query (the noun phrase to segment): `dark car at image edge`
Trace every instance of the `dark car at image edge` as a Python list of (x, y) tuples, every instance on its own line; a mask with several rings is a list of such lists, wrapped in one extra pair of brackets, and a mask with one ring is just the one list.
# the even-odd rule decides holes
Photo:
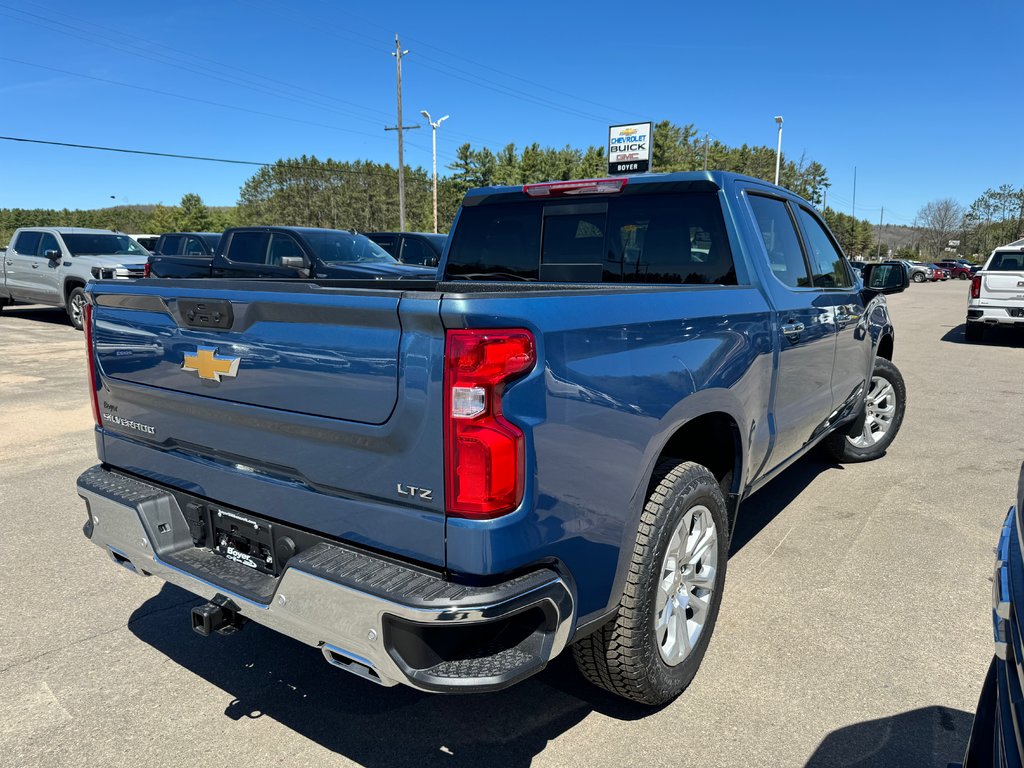
[(999, 537), (993, 583), (993, 605), (992, 616), (995, 653), (985, 680), (964, 762), (964, 768), (978, 768), (982, 766), (1022, 766), (1024, 719), (1024, 630), (1018, 610), (1024, 603), (1024, 560), (1022, 553), (1024, 530), (1019, 512), (1024, 506), (1024, 467), (1022, 465), (1015, 506), (1010, 508)]

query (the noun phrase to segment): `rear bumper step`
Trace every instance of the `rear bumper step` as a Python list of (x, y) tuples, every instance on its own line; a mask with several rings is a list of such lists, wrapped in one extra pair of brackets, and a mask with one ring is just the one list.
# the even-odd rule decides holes
[[(155, 575), (210, 601), (215, 606), (230, 606), (230, 620), (238, 625), (249, 619), (321, 650), (329, 663), (386, 686), (403, 683), (422, 690), (443, 692), (492, 690), (506, 687), (542, 669), (567, 644), (575, 607), (570, 588), (556, 572), (545, 567), (486, 587), (446, 581), (441, 575), (324, 539), (290, 557), (276, 578), (196, 546), (178, 502), (180, 494), (97, 466), (86, 471), (78, 480), (78, 494), (86, 501), (89, 517), (83, 532), (117, 563), (141, 575)], [(197, 631), (223, 629), (223, 614), (203, 606), (192, 620)]]

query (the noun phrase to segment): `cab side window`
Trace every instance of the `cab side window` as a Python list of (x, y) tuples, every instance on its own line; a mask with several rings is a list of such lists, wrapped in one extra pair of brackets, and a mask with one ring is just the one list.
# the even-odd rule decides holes
[(289, 235), (278, 233), (272, 235), (270, 252), (269, 265), (274, 266), (282, 266), (284, 258), (288, 258), (292, 259), (296, 258), (301, 259), (305, 262), (305, 257), (300, 245)]
[(13, 245), (13, 250), (21, 255), (28, 255), (32, 256), (36, 255), (41, 237), (43, 233), (29, 231), (20, 233)]
[(37, 255), (45, 258), (47, 251), (57, 251), (58, 255), (57, 257), (59, 260), (61, 251), (59, 245), (55, 236), (49, 233), (43, 233), (38, 247)]
[(785, 202), (780, 199), (751, 194), (747, 196), (767, 252), (771, 270), (774, 276), (785, 285), (792, 288), (808, 288), (813, 286), (800, 241), (789, 209)]
[(185, 248), (185, 255), (197, 255), (199, 256), (206, 255), (206, 252), (201, 241), (197, 238), (193, 237), (188, 237)]
[(824, 227), (815, 216), (800, 206), (797, 213), (804, 235), (812, 270), (814, 286), (822, 288), (848, 288), (852, 286), (852, 280), (841, 253)]

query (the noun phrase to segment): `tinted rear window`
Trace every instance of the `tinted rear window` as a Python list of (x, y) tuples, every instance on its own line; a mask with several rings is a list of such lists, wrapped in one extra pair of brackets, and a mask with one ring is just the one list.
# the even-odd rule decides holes
[(990, 262), (986, 267), (986, 271), (1024, 271), (1024, 253), (1020, 252), (1015, 253), (1011, 252), (1001, 253), (997, 252), (993, 256)]
[(604, 201), (587, 200), (539, 201), (473, 206), (462, 209), (447, 262), (447, 276), (486, 279), (519, 279), (574, 282), (715, 284), (736, 285), (736, 274), (718, 199), (714, 193), (684, 193), (627, 196)]

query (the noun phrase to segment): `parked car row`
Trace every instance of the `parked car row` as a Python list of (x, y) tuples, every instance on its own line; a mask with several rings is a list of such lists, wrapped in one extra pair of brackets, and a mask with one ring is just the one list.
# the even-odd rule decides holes
[(428, 279), (434, 277), (448, 235), (400, 232), (361, 234), (351, 230), (256, 226), (232, 228), (224, 232), (174, 232), (158, 235), (139, 235), (151, 248), (144, 247), (134, 236), (108, 230), (53, 227), (18, 228), (8, 246), (0, 247), (0, 308), (17, 302), (64, 307), (73, 326), (82, 329), (85, 285), (92, 279), (239, 277), (343, 279)]

